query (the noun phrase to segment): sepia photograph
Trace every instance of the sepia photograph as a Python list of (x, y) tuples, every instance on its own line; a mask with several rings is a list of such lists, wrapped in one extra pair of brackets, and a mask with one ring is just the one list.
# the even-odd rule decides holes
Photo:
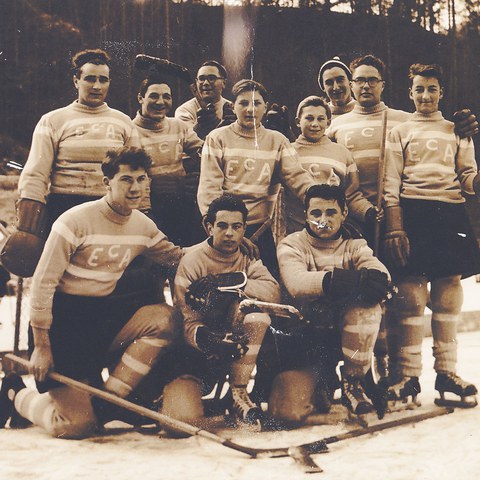
[(480, 4), (474, 0), (0, 0), (0, 478), (7, 480), (184, 480), (286, 480), (313, 478), (343, 480), (477, 480), (480, 470), (480, 136)]

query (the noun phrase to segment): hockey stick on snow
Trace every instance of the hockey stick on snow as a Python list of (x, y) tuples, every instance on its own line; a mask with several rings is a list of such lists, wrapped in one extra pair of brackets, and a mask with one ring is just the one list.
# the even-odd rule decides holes
[[(55, 372), (49, 372), (48, 377), (58, 382), (84, 392), (135, 413), (153, 420), (162, 426), (176, 430), (192, 436), (198, 436), (222, 445), (226, 447), (246, 454), (253, 458), (270, 458), (291, 456), (295, 461), (299, 463), (310, 473), (323, 471), (313, 461), (309, 456), (310, 454), (326, 452), (327, 450), (326, 444), (322, 441), (310, 443), (307, 448), (299, 447), (271, 448), (258, 448), (250, 447), (238, 444), (230, 440), (182, 421), (174, 419), (166, 415), (156, 412), (119, 397), (109, 392), (104, 391)], [(12, 354), (7, 354), (5, 357), (20, 365), (28, 368), (29, 361)]]

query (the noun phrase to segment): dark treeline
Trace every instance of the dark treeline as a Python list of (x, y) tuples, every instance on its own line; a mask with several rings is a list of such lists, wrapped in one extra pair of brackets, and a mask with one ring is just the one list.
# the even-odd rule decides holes
[[(137, 107), (134, 93), (142, 74), (132, 71), (133, 59), (138, 52), (171, 59), (194, 70), (205, 59), (214, 58), (225, 62), (230, 71), (229, 87), (239, 78), (253, 74), (254, 78), (264, 83), (272, 93), (273, 100), (285, 104), (293, 111), (297, 103), (306, 95), (320, 93), (316, 80), (319, 65), (332, 56), (339, 55), (346, 62), (363, 53), (372, 52), (383, 58), (390, 66), (385, 98), (391, 106), (408, 110), (412, 108), (408, 99), (406, 72), (412, 62), (438, 62), (444, 66), (449, 82), (443, 108), (448, 116), (458, 106), (469, 105), (475, 112), (480, 112), (480, 94), (476, 86), (480, 71), (477, 61), (480, 43), (477, 32), (464, 31), (456, 37), (431, 33), (418, 24), (395, 15), (381, 16), (370, 14), (339, 14), (316, 8), (234, 7), (213, 7), (186, 2), (107, 0), (0, 0), (1, 71), (0, 94), (1, 109), (0, 132), (28, 146), (35, 123), (43, 113), (66, 104), (76, 98), (68, 68), (71, 53), (83, 48), (102, 47), (113, 56), (112, 81), (108, 104), (133, 116)], [(175, 79), (169, 79), (175, 92), (175, 106), (190, 97), (187, 85)]]

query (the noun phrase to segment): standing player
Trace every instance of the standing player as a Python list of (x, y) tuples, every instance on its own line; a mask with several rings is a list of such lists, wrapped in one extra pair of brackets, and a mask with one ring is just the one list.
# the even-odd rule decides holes
[(31, 372), (35, 377), (40, 392), (26, 388), (19, 376), (14, 374), (3, 379), (0, 397), (0, 426), (4, 427), (8, 418), (22, 416), (47, 430), (51, 435), (64, 438), (80, 438), (90, 435), (98, 423), (88, 394), (47, 380), (47, 373), (53, 369), (72, 378), (94, 382), (99, 380), (102, 368), (107, 366), (108, 356), (114, 354), (122, 356), (104, 385), (105, 389), (121, 397), (129, 395), (147, 373), (161, 352), (172, 340), (174, 330), (171, 315), (171, 307), (164, 305), (150, 305), (111, 295), (116, 283), (132, 260), (141, 253), (171, 269), (175, 269), (183, 251), (168, 241), (151, 220), (137, 210), (148, 183), (147, 170), (150, 166), (150, 160), (143, 150), (133, 149), (108, 152), (108, 158), (102, 165), (107, 193), (103, 198), (74, 207), (61, 215), (52, 228), (32, 282), (30, 321), (33, 328), (35, 346), (31, 359)]
[(185, 340), (192, 348), (184, 356), (188, 361), (182, 375), (164, 388), (163, 412), (180, 419), (197, 422), (204, 414), (201, 397), (211, 391), (215, 384), (228, 374), (231, 389), (233, 413), (238, 420), (245, 423), (258, 424), (262, 417), (261, 409), (250, 399), (247, 388), (265, 332), (270, 324), (270, 317), (263, 313), (250, 313), (242, 317), (238, 309), (239, 294), (219, 293), (218, 287), (234, 287), (242, 290), (241, 296), (268, 302), (278, 302), (280, 297), (280, 287), (260, 260), (253, 260), (238, 248), (245, 233), (248, 210), (240, 198), (229, 194), (224, 194), (210, 203), (205, 220), (209, 235), (208, 239), (189, 250), (180, 263), (175, 280), (175, 302), (183, 318)]
[[(149, 77), (140, 84), (138, 98), (140, 109), (133, 121), (138, 130), (142, 146), (152, 159), (152, 166), (148, 172), (151, 179), (150, 191), (151, 213), (158, 227), (175, 243), (182, 246), (189, 246), (201, 241), (206, 237), (201, 222), (201, 218), (196, 202), (200, 164), (200, 152), (203, 142), (189, 126), (180, 120), (166, 117), (172, 107), (172, 96), (170, 86), (159, 78)], [(185, 154), (189, 157), (188, 162), (189, 172), (185, 170)]]
[[(370, 367), (373, 350), (382, 315), (381, 303), (388, 294), (389, 275), (387, 269), (376, 257), (363, 239), (342, 239), (341, 228), (347, 214), (345, 195), (340, 186), (316, 185), (308, 189), (305, 200), (306, 226), (302, 231), (291, 234), (282, 240), (278, 247), (278, 254), (282, 281), (297, 306), (309, 321), (309, 325), (290, 337), (285, 337), (282, 351), (288, 353), (283, 360), (283, 371), (275, 380), (269, 403), (269, 411), (276, 418), (290, 422), (300, 422), (313, 408), (314, 399), (295, 395), (297, 385), (308, 383), (312, 385), (307, 389), (312, 395), (316, 387), (320, 387), (331, 395), (336, 387), (331, 375), (331, 351), (341, 347), (340, 357), (344, 362), (342, 369), (342, 402), (352, 414), (363, 415), (372, 412), (375, 408), (365, 392), (365, 375)], [(379, 416), (383, 415), (382, 406), (378, 404)]]
[(138, 139), (130, 118), (119, 111), (109, 108), (105, 101), (110, 85), (109, 55), (99, 49), (79, 51), (72, 59), (73, 82), (78, 94), (77, 100), (65, 107), (49, 112), (42, 117), (34, 131), (29, 156), (19, 179), (19, 201), (17, 206), (18, 230), (8, 241), (2, 255), (2, 262), (12, 273), (25, 277), (32, 276), (51, 226), (61, 213), (78, 204), (102, 197), (106, 191), (102, 181), (101, 165), (108, 150), (125, 146), (138, 146)]
[(415, 105), (416, 111), (409, 121), (393, 129), (390, 133), (386, 159), (385, 198), (386, 219), (385, 255), (392, 267), (400, 291), (394, 301), (398, 324), (400, 345), (399, 360), (401, 379), (388, 389), (392, 400), (414, 397), (420, 392), (421, 354), (423, 335), (423, 314), (429, 297), (427, 285), (430, 281), (430, 307), (432, 311), (433, 354), (435, 359), (434, 368), (437, 373), (435, 389), (439, 391), (443, 404), (445, 391), (461, 397), (461, 402), (454, 402), (460, 406), (476, 406), (476, 400), (468, 401), (466, 397), (477, 395), (476, 387), (460, 378), (456, 373), (457, 348), (456, 328), (461, 312), (463, 294), (460, 280), (480, 272), (480, 252), (468, 220), (463, 194), (480, 194), (480, 176), (477, 171), (472, 139), (460, 139), (454, 132), (454, 125), (444, 119), (437, 106), (443, 97), (442, 69), (438, 66), (415, 64), (410, 67), (409, 77), (411, 84), (409, 94)]

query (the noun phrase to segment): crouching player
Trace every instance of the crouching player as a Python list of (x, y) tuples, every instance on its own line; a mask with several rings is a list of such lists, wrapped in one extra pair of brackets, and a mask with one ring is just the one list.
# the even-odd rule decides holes
[(77, 206), (62, 214), (54, 224), (34, 275), (31, 290), (30, 320), (33, 330), (35, 347), (31, 359), (31, 370), (37, 382), (38, 391), (26, 387), (19, 375), (12, 374), (3, 380), (0, 395), (0, 429), (11, 416), (10, 426), (21, 423), (18, 417), (23, 417), (42, 427), (53, 436), (65, 438), (80, 438), (90, 435), (97, 426), (97, 418), (89, 395), (69, 387), (60, 385), (47, 378), (48, 371), (54, 370), (72, 378), (90, 382), (101, 382), (100, 373), (111, 355), (120, 358), (104, 385), (105, 389), (121, 397), (127, 397), (146, 374), (166, 346), (172, 342), (173, 333), (171, 307), (164, 305), (148, 305), (135, 301), (129, 296), (122, 297), (111, 295), (119, 278), (137, 255), (142, 254), (171, 269), (175, 269), (183, 253), (181, 249), (170, 242), (151, 220), (137, 209), (146, 191), (148, 181), (147, 170), (152, 162), (143, 150), (125, 148), (118, 151), (111, 151), (102, 166), (107, 194), (103, 198)]
[(247, 209), (242, 200), (232, 194), (225, 194), (211, 202), (206, 217), (209, 239), (191, 248), (180, 263), (175, 280), (175, 301), (183, 317), (185, 341), (190, 347), (184, 358), (188, 357), (188, 364), (180, 376), (164, 388), (162, 412), (178, 419), (195, 423), (201, 423), (204, 412), (201, 398), (212, 390), (217, 381), (222, 380), (228, 374), (232, 398), (231, 412), (239, 422), (258, 425), (262, 418), (262, 411), (249, 397), (247, 386), (256, 362), (257, 355), (266, 331), (270, 324), (270, 316), (264, 313), (240, 314), (238, 307), (240, 298), (238, 293), (218, 293), (224, 287), (236, 287), (243, 296), (267, 302), (278, 302), (280, 297), (279, 285), (260, 260), (252, 260), (238, 248), (246, 230)]
[[(343, 360), (341, 387), (343, 403), (351, 414), (362, 416), (373, 412), (375, 408), (365, 391), (365, 375), (370, 368), (373, 349), (379, 328), (382, 312), (380, 303), (387, 297), (389, 289), (389, 275), (387, 269), (376, 257), (363, 239), (342, 239), (341, 228), (347, 214), (345, 195), (341, 186), (315, 185), (307, 190), (305, 205), (307, 227), (301, 231), (291, 234), (281, 241), (278, 247), (278, 256), (282, 281), (296, 305), (310, 323), (291, 336), (292, 348), (281, 349), (289, 352), (289, 359), (282, 359), (284, 371), (275, 378), (269, 402), (269, 413), (278, 420), (293, 423), (301, 422), (315, 407), (314, 393), (316, 389), (331, 391), (336, 388), (331, 379), (331, 365)], [(332, 345), (340, 351), (340, 355), (330, 352)], [(380, 403), (376, 406), (379, 416), (383, 416)]]
[(429, 297), (427, 286), (429, 281), (432, 317), (434, 368), (437, 373), (435, 387), (440, 393), (440, 403), (445, 403), (444, 394), (449, 392), (461, 397), (462, 401), (455, 401), (456, 406), (475, 406), (476, 399), (466, 399), (477, 394), (476, 386), (460, 378), (456, 373), (457, 349), (456, 328), (461, 312), (463, 297), (461, 279), (480, 272), (480, 253), (466, 213), (463, 194), (480, 194), (480, 176), (477, 172), (472, 139), (459, 139), (454, 132), (454, 124), (445, 120), (437, 107), (443, 95), (442, 71), (439, 66), (415, 64), (410, 67), (410, 97), (414, 102), (416, 111), (408, 122), (391, 130), (386, 150), (385, 207), (386, 224), (385, 259), (398, 285), (399, 293), (394, 302), (398, 323), (400, 347), (399, 358), (401, 376), (390, 388), (389, 395), (392, 400), (415, 398), (420, 391), (419, 377), (422, 369), (421, 358), (424, 320), (423, 315)]

